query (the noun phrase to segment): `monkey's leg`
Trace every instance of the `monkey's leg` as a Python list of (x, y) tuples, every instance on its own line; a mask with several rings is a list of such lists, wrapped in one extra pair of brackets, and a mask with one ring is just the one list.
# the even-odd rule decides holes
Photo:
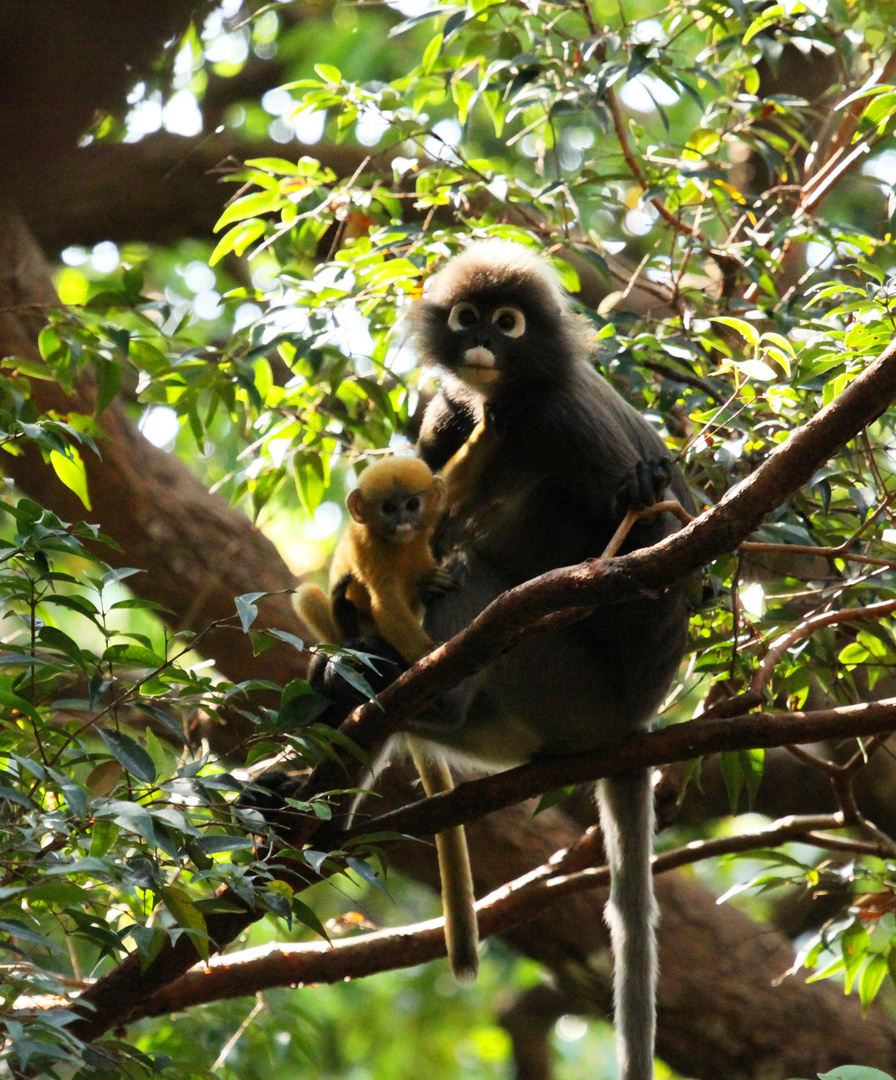
[[(475, 979), (479, 967), (478, 946), (479, 942), (475, 898), (467, 843), (463, 825), (439, 832), (435, 837), (441, 884), (446, 943), (449, 960), (455, 977), (462, 982)], [(426, 793), (430, 796), (453, 790), (454, 784), (447, 762), (437, 751), (425, 748), (415, 739), (408, 737), (406, 741)]]
[(654, 805), (649, 770), (639, 770), (603, 779), (597, 785), (600, 819), (611, 876), (611, 887), (605, 917), (610, 930), (614, 959), (615, 1034), (622, 1080), (653, 1080), (657, 962), (655, 929), (658, 915), (654, 893), (651, 865), (654, 825)]
[(407, 663), (382, 637), (371, 636), (348, 640), (342, 643), (346, 648), (369, 654), (376, 658), (374, 668), (357, 664), (341, 657), (318, 653), (313, 657), (308, 672), (308, 682), (314, 690), (330, 700), (331, 704), (318, 721), (338, 728), (354, 709), (370, 699), (346, 679), (342, 673), (349, 666), (355, 666), (376, 694), (383, 690), (407, 668)]
[(351, 573), (345, 573), (331, 589), (330, 602), (334, 622), (341, 633), (340, 641), (361, 637), (361, 630), (359, 614), (356, 606), (348, 597), (348, 592), (353, 582)]

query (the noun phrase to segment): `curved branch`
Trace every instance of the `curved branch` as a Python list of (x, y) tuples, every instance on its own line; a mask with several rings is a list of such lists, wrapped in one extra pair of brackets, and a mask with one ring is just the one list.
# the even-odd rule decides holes
[(771, 714), (755, 713), (729, 719), (699, 720), (633, 736), (611, 752), (570, 755), (531, 763), (490, 776), (459, 783), (453, 792), (434, 796), (357, 825), (348, 835), (354, 836), (373, 831), (396, 831), (408, 836), (423, 837), (451, 826), (468, 823), (503, 808), (563, 786), (584, 783), (636, 768), (663, 765), (709, 754), (756, 748), (767, 748), (876, 734), (896, 729), (896, 697), (875, 702), (816, 711)]
[[(659, 591), (737, 546), (773, 510), (811, 477), (818, 468), (858, 431), (878, 417), (896, 393), (896, 341), (832, 402), (776, 449), (752, 475), (725, 496), (719, 504), (658, 545), (607, 561), (593, 560), (576, 567), (554, 571), (510, 591), (485, 610), (468, 629), (418, 663), (380, 695), (379, 703), (362, 706), (344, 724), (342, 730), (368, 751), (381, 744), (399, 722), (515, 644), (528, 627), (557, 610), (619, 602)], [(197, 958), (185, 936), (144, 971), (132, 956), (97, 984), (87, 995), (97, 1006), (97, 1016), (78, 1022), (78, 1035), (92, 1039), (127, 1014), (123, 1000), (132, 1006), (187, 970)], [(513, 788), (501, 798), (524, 798), (532, 783), (531, 770), (558, 770), (556, 783), (548, 779), (548, 788), (574, 782), (576, 763), (556, 762), (521, 767), (493, 781)], [(354, 764), (326, 762), (313, 771), (299, 799), (318, 792), (353, 786)], [(755, 725), (756, 746), (801, 741), (790, 718), (778, 719), (782, 729), (767, 743), (769, 718), (750, 718), (744, 724)], [(256, 917), (252, 913), (216, 921), (213, 936), (220, 949)], [(709, 732), (723, 733), (705, 723), (689, 725), (686, 741), (695, 744), (704, 730), (703, 753), (724, 744), (711, 745)], [(890, 730), (895, 724), (890, 704), (859, 706), (859, 710), (886, 710), (872, 731)], [(310, 821), (291, 833), (289, 841), (298, 845), (315, 833), (318, 823)], [(622, 758), (631, 755), (638, 740), (630, 740), (618, 751)], [(803, 741), (822, 737), (814, 720)], [(670, 730), (652, 735), (657, 747), (672, 736)], [(464, 785), (448, 798), (462, 800)], [(870, 721), (870, 713), (863, 712), (863, 724)]]
[[(209, 963), (193, 969), (148, 1000), (131, 1019), (164, 1014), (221, 999), (247, 996), (270, 988), (335, 982), (413, 966), (446, 956), (442, 918), (396, 928), (389, 928), (332, 942), (273, 943), (210, 959)], [(544, 904), (584, 890), (608, 887), (610, 878), (607, 866), (589, 867), (570, 874), (557, 875), (555, 860), (505, 885), (476, 902), (480, 933), (483, 938), (506, 932), (516, 923), (542, 910)], [(713, 857), (777, 847), (797, 839), (817, 846), (880, 854), (876, 846), (819, 834), (816, 830), (844, 828), (842, 814), (787, 817), (755, 832), (691, 843), (653, 858), (653, 872), (660, 874)]]
[[(367, 752), (375, 750), (405, 720), (425, 708), (439, 695), (513, 647), (523, 633), (546, 616), (562, 610), (613, 604), (656, 594), (737, 547), (774, 510), (805, 483), (843, 445), (882, 413), (896, 394), (896, 340), (831, 403), (790, 436), (748, 478), (727, 493), (718, 504), (657, 545), (610, 560), (591, 560), (576, 567), (554, 570), (507, 592), (482, 612), (466, 630), (416, 664), (380, 695), (378, 703), (364, 704), (347, 719), (342, 730)], [(312, 772), (301, 798), (346, 785), (346, 770), (353, 779), (352, 767), (325, 761)], [(317, 826), (309, 821), (307, 834), (292, 838), (305, 841)]]

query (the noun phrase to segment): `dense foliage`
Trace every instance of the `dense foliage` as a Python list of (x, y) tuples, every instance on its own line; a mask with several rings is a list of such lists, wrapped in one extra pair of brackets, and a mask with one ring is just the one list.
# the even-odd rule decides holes
[[(547, 252), (594, 327), (595, 361), (615, 387), (649, 416), (683, 465), (701, 505), (713, 505), (855, 379), (893, 341), (896, 69), (885, 8), (874, 0), (690, 1), (615, 3), (433, 2), (419, 5), (322, 5), (292, 22), (278, 4), (192, 30), (180, 45), (172, 83), (144, 84), (142, 94), (202, 96), (210, 71), (237, 78), (245, 65), (280, 53), (288, 83), (231, 111), (227, 124), (260, 145), (273, 122), (283, 153), (256, 155), (228, 172), (234, 191), (213, 240), (176, 251), (124, 247), (114, 271), (101, 274), (86, 251), (68, 250), (56, 278), (65, 307), (49, 314), (36, 355), (5, 358), (0, 377), (2, 448), (15, 456), (31, 443), (92, 516), (86, 459), (103, 452), (102, 413), (118, 398), (151, 436), (170, 424), (168, 447), (275, 538), (300, 572), (318, 569), (338, 524), (347, 471), (370, 453), (410, 444), (431, 382), (403, 343), (401, 319), (433, 269), (471, 236), (506, 236)], [(203, 639), (140, 594), (140, 571), (110, 559), (106, 524), (67, 524), (49, 507), (10, 489), (1, 501), (0, 585), (4, 623), (0, 671), (0, 922), (8, 954), (3, 1002), (10, 1076), (203, 1075), (251, 1006), (139, 1028), (136, 1040), (84, 1044), (71, 1031), (72, 1007), (42, 1008), (108, 971), (132, 950), (146, 966), (183, 934), (207, 960), (210, 918), (251, 906), (279, 928), (327, 936), (350, 905), (333, 889), (306, 897), (282, 866), (310, 878), (323, 870), (354, 903), (377, 905), (388, 835), (336, 851), (271, 852), (257, 845), (258, 818), (233, 806), (246, 781), (233, 771), (286, 748), (308, 766), (351, 748), (317, 720), (321, 704), (302, 679), (229, 681), (203, 660)], [(689, 658), (663, 719), (849, 705), (892, 696), (896, 600), (894, 412), (881, 400), (879, 419), (838, 452), (740, 548), (707, 567)], [(893, 877), (896, 841), (858, 813), (850, 785), (881, 745), (877, 738), (798, 753), (835, 782), (846, 831), (836, 860), (826, 840), (765, 849), (714, 877), (721, 890), (794, 888), (846, 896), (834, 918), (802, 937), (802, 958), (818, 977), (838, 975), (867, 1007), (896, 977)], [(445, 1035), (429, 1075), (456, 1075), (449, 1046), (468, 1025), (455, 992), (426, 969), (338, 992), (359, 1022), (361, 1051), (344, 1041), (328, 1001), (292, 1006), (280, 990), (215, 1075), (253, 1077), (288, 1068), (329, 1076), (414, 1076), (414, 1052), (377, 1047), (369, 1029), (405, 1000), (441, 994)], [(485, 976), (464, 1066), (483, 1076), (504, 1075), (507, 1039), (488, 1018), (488, 996), (504, 985), (530, 986), (538, 976), (500, 951)], [(732, 812), (761, 804), (763, 751), (728, 753), (721, 764)], [(258, 656), (276, 641), (302, 653), (297, 633), (255, 626), (261, 592), (236, 596), (227, 632), (250, 635)], [(221, 759), (196, 733), (236, 714), (246, 729), (238, 758)], [(32, 389), (42, 381), (87, 393), (83, 411), (42, 412)], [(354, 151), (351, 171), (304, 152), (294, 132)], [(738, 831), (730, 821), (671, 830), (680, 840)], [(321, 793), (295, 807), (326, 822), (330, 799)], [(571, 1060), (557, 1075), (594, 1075), (593, 1066)], [(96, 132), (111, 139), (126, 131), (119, 117)], [(409, 908), (427, 909), (423, 897), (408, 891)]]

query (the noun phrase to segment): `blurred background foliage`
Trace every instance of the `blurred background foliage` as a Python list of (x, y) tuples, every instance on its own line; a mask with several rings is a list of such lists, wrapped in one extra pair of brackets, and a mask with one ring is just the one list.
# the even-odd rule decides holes
[[(405, 345), (401, 320), (433, 269), (471, 236), (503, 235), (547, 252), (593, 325), (597, 366), (661, 431), (704, 505), (715, 502), (854, 378), (893, 338), (896, 85), (891, 18), (879, 0), (682, 0), (342, 3), (227, 3), (209, 10), (132, 90), (126, 111), (98, 118), (84, 145), (227, 130), (246, 150), (218, 170), (232, 193), (213, 237), (64, 247), (53, 276), (62, 304), (40, 336), (40, 358), (3, 360), (0, 445), (12, 455), (33, 441), (93, 518), (83, 459), (96, 452), (98, 416), (116, 398), (151, 442), (176, 456), (268, 534), (296, 576), (322, 570), (339, 529), (354, 469), (372, 455), (412, 445), (422, 409), (436, 384)], [(310, 764), (332, 750), (305, 684), (267, 685), (276, 702), (261, 709), (248, 698), (255, 682), (229, 683), (202, 660), (193, 635), (174, 632), (125, 584), (130, 574), (87, 557), (93, 528), (66, 525), (51, 511), (11, 490), (4, 502), (0, 581), (5, 616), (0, 678), (3, 828), (0, 920), (11, 963), (5, 1010), (22, 994), (65, 992), (64, 978), (101, 974), (128, 947), (151, 959), (165, 934), (188, 932), (200, 943), (221, 882), (271, 911), (250, 939), (337, 919), (358, 908), (375, 921), (395, 917), (358, 862), (352, 883), (319, 886), (305, 907), (276, 888), (232, 807), (235, 765), (193, 744), (195, 722), (234, 708), (254, 727), (248, 761), (286, 745)], [(507, 1076), (509, 1040), (495, 1020), (495, 1000), (539, 981), (535, 966), (492, 944), (480, 983), (459, 993), (440, 964), (301, 995), (268, 991), (260, 1008), (242, 998), (135, 1028), (133, 1046), (150, 1057), (100, 1060), (63, 1033), (60, 1012), (9, 1020), (11, 1070), (58, 1076), (139, 1075), (165, 1065), (164, 1076), (384, 1078), (453, 1076)], [(674, 720), (747, 687), (770, 646), (812, 615), (894, 600), (894, 413), (887, 412), (766, 521), (755, 541), (801, 547), (797, 555), (758, 551), (725, 557), (707, 571), (707, 601), (693, 620), (693, 650), (665, 718)], [(875, 618), (796, 636), (761, 689), (763, 701), (792, 709), (892, 695), (893, 611), (881, 608)], [(721, 890), (756, 881), (734, 901), (762, 919), (771, 886), (887, 894), (893, 863), (871, 857), (833, 866), (805, 846), (695, 871)], [(842, 911), (804, 951), (871, 1001), (895, 969), (892, 913), (869, 925)], [(556, 1077), (567, 1080), (613, 1068), (608, 1026), (565, 1018), (557, 1025)], [(61, 416), (37, 408), (27, 380), (54, 381), (69, 391), (87, 376), (95, 387), (95, 410)], [(733, 809), (750, 809), (762, 774), (762, 755), (730, 755), (722, 770)], [(404, 920), (435, 914), (432, 896), (390, 875)], [(724, 817), (671, 829), (661, 844), (744, 828), (750, 819)], [(252, 631), (252, 593), (232, 617), (234, 633)], [(407, 1038), (391, 1038), (396, 1015)]]

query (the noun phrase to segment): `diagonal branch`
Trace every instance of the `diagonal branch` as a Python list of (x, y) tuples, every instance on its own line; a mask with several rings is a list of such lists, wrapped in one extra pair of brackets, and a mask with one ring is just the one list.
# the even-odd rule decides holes
[(351, 830), (349, 837), (371, 832), (394, 831), (407, 836), (423, 837), (454, 825), (467, 824), (488, 814), (561, 787), (594, 781), (605, 776), (647, 766), (658, 766), (718, 753), (757, 748), (769, 748), (871, 735), (896, 729), (896, 697), (873, 702), (809, 712), (775, 713), (754, 713), (729, 719), (702, 721), (674, 725), (656, 732), (633, 735), (613, 751), (560, 757), (534, 762), (490, 776), (460, 783), (451, 793), (437, 795), (369, 820)]
[[(513, 647), (527, 629), (549, 614), (570, 608), (608, 605), (655, 594), (696, 572), (746, 539), (768, 514), (781, 505), (851, 438), (883, 413), (896, 394), (896, 344), (895, 340), (831, 403), (793, 433), (748, 478), (727, 493), (718, 504), (657, 545), (610, 560), (590, 560), (575, 567), (555, 570), (506, 592), (481, 613), (468, 628), (415, 665), (379, 696), (379, 703), (369, 703), (356, 710), (343, 725), (343, 731), (366, 751), (372, 752), (407, 719), (428, 706), (436, 696), (470, 676)], [(313, 771), (300, 798), (347, 785), (361, 770), (327, 761)], [(290, 837), (293, 842), (305, 841), (317, 825), (309, 821), (308, 832)]]
[[(132, 1019), (163, 1014), (222, 999), (246, 996), (271, 988), (336, 982), (416, 965), (445, 957), (444, 920), (440, 918), (420, 923), (366, 933), (333, 942), (271, 943), (225, 956), (213, 957), (208, 964), (196, 967), (146, 1001)], [(493, 891), (476, 903), (480, 934), (484, 938), (507, 932), (517, 922), (530, 917), (548, 903), (584, 890), (608, 887), (610, 879), (608, 866), (598, 866), (558, 875), (553, 861)], [(842, 814), (790, 816), (753, 832), (691, 843), (652, 858), (656, 875), (720, 855), (770, 849), (794, 841), (840, 850), (839, 838), (817, 832), (845, 827)], [(876, 845), (845, 841), (848, 850), (881, 853)]]
[[(380, 705), (369, 703), (354, 712), (342, 729), (367, 751), (381, 745), (402, 719), (422, 709), (441, 692), (458, 683), (513, 646), (527, 628), (552, 612), (577, 607), (616, 603), (662, 590), (739, 545), (768, 514), (810, 479), (816, 470), (850, 439), (881, 414), (896, 394), (896, 345), (895, 341), (832, 402), (776, 449), (752, 475), (726, 495), (719, 504), (658, 545), (608, 561), (592, 560), (575, 567), (553, 571), (504, 595), (483, 612), (468, 629), (417, 664), (380, 695)], [(76, 1025), (80, 1037), (94, 1038), (126, 1017), (140, 1002), (186, 972), (198, 957), (185, 935), (143, 971), (136, 956), (129, 957), (84, 995), (97, 1012)], [(315, 769), (299, 798), (307, 798), (309, 794), (352, 786), (352, 764), (327, 762)], [(222, 949), (257, 916), (251, 913), (210, 918), (209, 927), (217, 949)], [(293, 831), (287, 840), (298, 846), (315, 832), (317, 825), (311, 822)], [(526, 771), (557, 766), (526, 766), (505, 776), (500, 783), (526, 783)], [(563, 763), (561, 776), (550, 787), (570, 782), (568, 763)], [(890, 712), (876, 730), (886, 730), (894, 724)], [(788, 718), (786, 742), (798, 741)], [(650, 737), (659, 741), (678, 737), (662, 731)], [(697, 738), (703, 724), (690, 726), (688, 738)], [(762, 718), (755, 734), (761, 739)], [(808, 738), (819, 737), (814, 727)], [(619, 753), (630, 754), (629, 744)]]

